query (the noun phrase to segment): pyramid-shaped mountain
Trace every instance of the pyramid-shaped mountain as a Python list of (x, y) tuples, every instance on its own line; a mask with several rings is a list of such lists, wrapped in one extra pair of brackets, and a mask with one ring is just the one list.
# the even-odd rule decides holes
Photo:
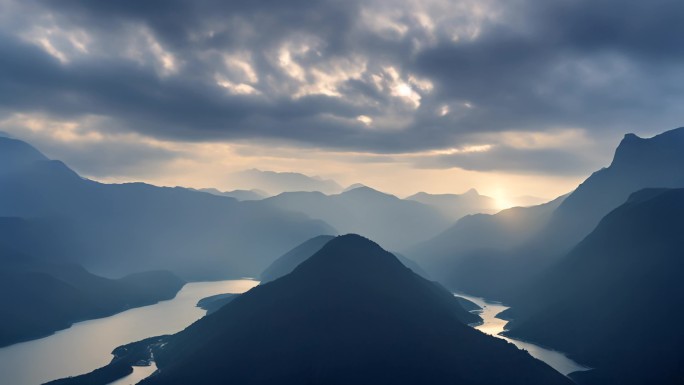
[(437, 285), (418, 276), (375, 243), (356, 235), (346, 235), (331, 240), (317, 253), (302, 263), (290, 274), (245, 293), (215, 313), (200, 320), (155, 349), (154, 354), (160, 371), (141, 383), (148, 384), (468, 384), (572, 384), (567, 378), (505, 341), (484, 334), (464, 324), (477, 318), (463, 310), (453, 295)]

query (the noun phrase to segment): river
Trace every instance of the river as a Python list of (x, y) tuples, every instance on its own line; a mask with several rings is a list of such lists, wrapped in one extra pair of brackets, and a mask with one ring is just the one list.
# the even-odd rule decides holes
[[(173, 299), (148, 306), (128, 310), (109, 317), (76, 323), (69, 328), (43, 338), (16, 344), (0, 349), (0, 380), (1, 384), (22, 385), (36, 385), (56, 379), (87, 373), (110, 362), (112, 358), (111, 352), (116, 347), (152, 336), (175, 333), (182, 330), (207, 313), (194, 305), (201, 299), (213, 295), (225, 293), (242, 293), (257, 285), (258, 281), (244, 279), (210, 282), (187, 283)], [(155, 367), (135, 367), (132, 375), (114, 384), (122, 385), (137, 377), (145, 378)]]
[(507, 309), (507, 307), (498, 303), (489, 302), (482, 298), (461, 294), (454, 295), (467, 299), (481, 307), (482, 311), (477, 313), (483, 320), (482, 324), (474, 327), (485, 333), (505, 340), (514, 344), (519, 348), (527, 351), (534, 357), (546, 363), (559, 372), (566, 376), (572, 372), (588, 370), (590, 369), (575, 362), (560, 352), (542, 347), (531, 343), (517, 340), (500, 334), (505, 331), (505, 327), (508, 321), (496, 318), (497, 315)]
[[(43, 338), (0, 348), (0, 376), (3, 384), (22, 385), (36, 385), (56, 379), (87, 373), (105, 365), (112, 359), (111, 351), (119, 346), (153, 336), (176, 333), (205, 315), (205, 311), (195, 306), (201, 298), (224, 293), (242, 293), (257, 285), (258, 281), (244, 279), (209, 282), (198, 282), (186, 284), (175, 298), (152, 305), (128, 310), (109, 317), (76, 323), (69, 328)], [(484, 309), (480, 314), (484, 323), (475, 327), (487, 334), (504, 339), (527, 351), (533, 356), (543, 361), (564, 375), (587, 368), (571, 360), (562, 353), (500, 335), (508, 322), (495, 317), (508, 308), (500, 304), (488, 302), (482, 298), (456, 294), (475, 303)], [(134, 384), (150, 375), (157, 368), (153, 365), (148, 367), (134, 367), (134, 373), (110, 385), (125, 385)]]

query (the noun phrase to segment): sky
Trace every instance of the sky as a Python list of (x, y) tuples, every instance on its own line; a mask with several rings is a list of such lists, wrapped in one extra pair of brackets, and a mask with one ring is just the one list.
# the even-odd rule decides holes
[(331, 178), (344, 185), (360, 182), (401, 196), (419, 191), (461, 193), (472, 187), (503, 201), (520, 194), (551, 198), (568, 192), (594, 171), (609, 164), (614, 150), (626, 132), (646, 137), (683, 125), (684, 85), (683, 2), (679, 0), (626, 1), (622, 0), (360, 0), (328, 1), (303, 0), (199, 1), (161, 0), (84, 1), (0, 0), (0, 131), (30, 142), (51, 158), (60, 159), (84, 176), (107, 182), (144, 181), (155, 184), (226, 189), (247, 187), (230, 175), (245, 169), (291, 171)]

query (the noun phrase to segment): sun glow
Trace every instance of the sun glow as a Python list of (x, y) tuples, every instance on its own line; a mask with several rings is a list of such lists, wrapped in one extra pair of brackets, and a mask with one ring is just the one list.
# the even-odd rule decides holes
[(497, 189), (497, 191), (490, 196), (494, 199), (495, 206), (497, 210), (502, 210), (510, 208), (515, 205), (508, 195), (501, 189)]

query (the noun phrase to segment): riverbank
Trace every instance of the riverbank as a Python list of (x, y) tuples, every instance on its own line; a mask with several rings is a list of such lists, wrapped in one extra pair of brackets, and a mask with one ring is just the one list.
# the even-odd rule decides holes
[(512, 343), (522, 350), (526, 350), (532, 356), (544, 362), (562, 374), (568, 376), (572, 373), (589, 370), (591, 369), (574, 361), (563, 353), (529, 342), (510, 337), (505, 335), (506, 330), (506, 326), (510, 320), (508, 319), (499, 318), (498, 316), (509, 308), (498, 302), (490, 302), (482, 298), (455, 292), (455, 296), (464, 298), (474, 303), (479, 306), (482, 310), (474, 310), (483, 320), (481, 324), (473, 326), (478, 330), (490, 335), (500, 338)]
[(3, 383), (15, 385), (34, 385), (91, 372), (96, 369), (107, 365), (112, 359), (111, 352), (117, 347), (154, 336), (173, 334), (183, 329), (205, 315), (206, 311), (195, 306), (199, 300), (213, 295), (227, 293), (242, 293), (256, 286), (257, 282), (249, 280), (229, 280), (225, 281), (187, 283), (173, 299), (152, 305), (128, 310), (109, 317), (77, 323), (48, 337), (17, 344), (0, 349), (0, 371)]

